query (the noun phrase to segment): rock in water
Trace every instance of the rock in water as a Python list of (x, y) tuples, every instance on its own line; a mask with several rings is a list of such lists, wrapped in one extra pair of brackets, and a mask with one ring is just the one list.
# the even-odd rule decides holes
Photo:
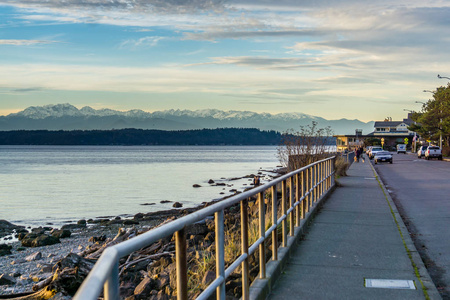
[(173, 205), (174, 208), (179, 208), (183, 206), (180, 202), (175, 202)]

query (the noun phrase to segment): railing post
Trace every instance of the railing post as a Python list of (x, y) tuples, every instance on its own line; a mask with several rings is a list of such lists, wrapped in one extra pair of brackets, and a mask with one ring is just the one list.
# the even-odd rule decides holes
[[(276, 225), (277, 223), (277, 201), (276, 186), (272, 186), (271, 190), (272, 196), (272, 225)], [(278, 261), (278, 246), (277, 229), (275, 228), (276, 229), (272, 231), (272, 260), (276, 261), (277, 259)]]
[(312, 179), (311, 173), (311, 169), (310, 167), (306, 169), (306, 174), (305, 178), (306, 182), (306, 191), (308, 195), (305, 200), (306, 200), (305, 213), (308, 213), (309, 211), (310, 202), (311, 196), (311, 177)]
[(282, 212), (286, 217), (282, 222), (282, 247), (287, 247), (287, 209), (286, 190), (286, 182), (284, 179), (282, 182)]
[(315, 185), (316, 187), (315, 178), (314, 178), (316, 174), (315, 170), (316, 166), (316, 165), (315, 165), (311, 167), (311, 197), (309, 203), (309, 207), (311, 208), (316, 200), (316, 190)]
[(314, 199), (314, 203), (316, 203), (319, 197), (319, 189), (318, 185), (319, 181), (318, 182), (319, 175), (318, 168), (318, 164), (315, 164), (314, 167)]
[(305, 217), (305, 204), (307, 200), (305, 196), (306, 186), (306, 179), (305, 172), (307, 171), (302, 171), (301, 174), (301, 179), (302, 183), (301, 188), (301, 198), (303, 198), (299, 206), (301, 207), (301, 219), (304, 219)]
[(321, 197), (324, 193), (324, 189), (325, 185), (324, 178), (325, 178), (324, 175), (324, 162), (321, 162), (320, 165), (320, 183), (321, 181), (320, 188), (320, 195)]
[[(263, 193), (262, 192), (258, 194), (259, 204), (259, 232), (260, 238), (265, 238), (265, 202)], [(265, 254), (265, 240), (259, 245), (260, 265), (260, 279), (264, 279), (266, 276)]]
[[(289, 177), (290, 187), (289, 194), (290, 208), (293, 208), (294, 204), (294, 179), (291, 175), (291, 177)], [(295, 215), (295, 210), (291, 210), (290, 215), (290, 236), (294, 236), (294, 229)]]
[[(241, 254), (248, 254), (248, 200), (246, 199), (240, 202), (241, 208)], [(248, 257), (241, 263), (242, 269), (242, 300), (249, 300), (249, 268)]]
[(296, 186), (295, 195), (296, 193), (295, 202), (296, 203), (298, 203), (296, 207), (296, 227), (299, 227), (300, 225), (300, 219), (302, 214), (301, 209), (301, 201), (300, 203), (301, 195), (301, 187), (302, 183), (300, 181), (300, 175), (298, 172), (295, 176)]
[(105, 299), (108, 300), (119, 300), (119, 261), (119, 257), (116, 257), (111, 273), (110, 272), (109, 277), (105, 283), (104, 286)]
[(186, 236), (186, 232), (185, 227), (180, 230), (175, 232), (176, 263), (177, 285), (177, 300), (188, 300), (188, 291), (187, 284), (188, 280), (187, 275), (187, 257)]
[(334, 164), (335, 158), (334, 158), (330, 160), (330, 189), (333, 185), (334, 187), (334, 176), (333, 171), (334, 173)]
[[(215, 215), (215, 225), (216, 247), (216, 277), (223, 277), (225, 280), (225, 262), (224, 254), (225, 248), (224, 219), (224, 209), (216, 212)], [(217, 299), (221, 300), (225, 300), (226, 297), (225, 292), (225, 281), (217, 288), (217, 294), (216, 292)]]

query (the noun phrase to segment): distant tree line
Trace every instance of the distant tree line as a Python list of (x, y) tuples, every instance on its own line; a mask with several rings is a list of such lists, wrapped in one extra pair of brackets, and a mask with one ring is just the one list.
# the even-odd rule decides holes
[(279, 145), (281, 140), (282, 134), (275, 131), (263, 131), (258, 129), (238, 128), (225, 128), (221, 129), (208, 129), (176, 131), (131, 129), (109, 130), (79, 130), (69, 131), (29, 130), (7, 131), (0, 131), (0, 145)]

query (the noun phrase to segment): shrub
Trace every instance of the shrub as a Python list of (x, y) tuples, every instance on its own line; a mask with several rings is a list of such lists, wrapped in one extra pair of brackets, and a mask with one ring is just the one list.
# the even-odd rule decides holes
[(442, 150), (442, 155), (445, 157), (449, 157), (450, 155), (450, 147), (448, 146), (444, 146)]
[(336, 176), (347, 176), (346, 172), (349, 166), (349, 163), (342, 157), (337, 157), (335, 161), (335, 168)]

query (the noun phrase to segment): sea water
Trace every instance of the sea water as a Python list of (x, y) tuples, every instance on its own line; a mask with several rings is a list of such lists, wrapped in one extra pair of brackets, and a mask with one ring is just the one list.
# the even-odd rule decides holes
[[(229, 180), (260, 172), (267, 175), (279, 165), (276, 146), (0, 146), (0, 219), (5, 219), (15, 224), (35, 226), (49, 224), (57, 226), (69, 221), (101, 217), (130, 216), (139, 212), (147, 212), (171, 209), (174, 201), (180, 202), (185, 207), (193, 207), (205, 202), (231, 195), (234, 189), (241, 191), (251, 185), (251, 179)], [(226, 186), (215, 186), (207, 183), (210, 179), (227, 184)], [(200, 184), (201, 188), (194, 188), (193, 184)], [(172, 201), (168, 203), (160, 203), (165, 200)]]

